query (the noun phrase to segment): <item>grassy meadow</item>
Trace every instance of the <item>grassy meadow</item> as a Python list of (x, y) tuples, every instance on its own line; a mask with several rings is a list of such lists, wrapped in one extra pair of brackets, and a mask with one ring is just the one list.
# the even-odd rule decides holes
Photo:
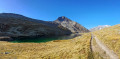
[[(99, 59), (103, 59), (98, 52), (91, 52), (90, 47), (90, 45), (91, 33), (85, 33), (81, 36), (79, 36), (75, 38), (67, 40), (55, 40), (44, 43), (14, 43), (10, 42), (0, 41), (0, 59), (94, 59), (92, 58), (97, 59), (95, 58)], [(112, 50), (120, 57), (120, 50), (119, 52), (120, 48), (120, 24), (106, 28), (93, 32), (92, 33), (105, 44)], [(95, 41), (93, 39), (93, 44), (96, 45)]]
[(12, 43), (8, 42), (0, 41), (0, 59), (91, 59), (89, 58), (93, 59), (92, 58), (90, 50), (90, 39), (91, 35), (88, 33), (87, 33), (83, 35), (69, 40), (56, 40), (44, 43)]
[(120, 24), (106, 28), (93, 32), (97, 37), (99, 39), (105, 44), (119, 56), (120, 59)]

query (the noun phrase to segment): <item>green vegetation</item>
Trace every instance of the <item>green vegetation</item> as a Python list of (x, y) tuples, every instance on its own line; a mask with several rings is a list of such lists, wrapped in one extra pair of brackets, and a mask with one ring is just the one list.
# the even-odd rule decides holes
[(22, 39), (17, 39), (13, 41), (10, 42), (17, 43), (37, 43), (46, 42), (58, 39), (56, 38), (20, 38)]
[(73, 38), (81, 34), (72, 34), (70, 35), (58, 36), (56, 36), (52, 37), (54, 36), (50, 37), (46, 37), (34, 38), (15, 38), (15, 40), (10, 42), (15, 43), (38, 43), (51, 41), (56, 40), (63, 40)]

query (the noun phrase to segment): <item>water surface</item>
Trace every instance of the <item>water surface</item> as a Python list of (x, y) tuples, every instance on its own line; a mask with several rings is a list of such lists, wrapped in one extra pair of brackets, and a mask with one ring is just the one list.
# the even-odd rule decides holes
[(72, 35), (59, 36), (47, 37), (34, 38), (20, 38), (22, 39), (18, 38), (13, 41), (10, 42), (17, 43), (26, 43), (28, 42), (31, 43), (29, 42), (33, 43), (37, 43), (46, 42), (54, 40), (60, 40), (71, 39), (75, 37), (80, 36), (80, 34), (70, 34)]

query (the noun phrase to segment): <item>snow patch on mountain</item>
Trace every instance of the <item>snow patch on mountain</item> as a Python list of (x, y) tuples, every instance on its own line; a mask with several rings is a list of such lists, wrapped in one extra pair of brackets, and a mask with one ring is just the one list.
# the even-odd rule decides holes
[(100, 25), (91, 29), (90, 30), (90, 31), (94, 31), (104, 29), (102, 28), (110, 27), (110, 25)]

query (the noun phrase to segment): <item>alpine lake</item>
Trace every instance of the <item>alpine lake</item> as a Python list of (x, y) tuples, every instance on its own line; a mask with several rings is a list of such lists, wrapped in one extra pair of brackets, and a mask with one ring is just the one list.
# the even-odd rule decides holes
[(55, 40), (65, 40), (74, 38), (78, 36), (81, 36), (81, 34), (73, 34), (69, 35), (59, 36), (45, 37), (33, 38), (17, 38), (14, 40), (10, 42), (14, 43), (38, 43), (47, 42)]

